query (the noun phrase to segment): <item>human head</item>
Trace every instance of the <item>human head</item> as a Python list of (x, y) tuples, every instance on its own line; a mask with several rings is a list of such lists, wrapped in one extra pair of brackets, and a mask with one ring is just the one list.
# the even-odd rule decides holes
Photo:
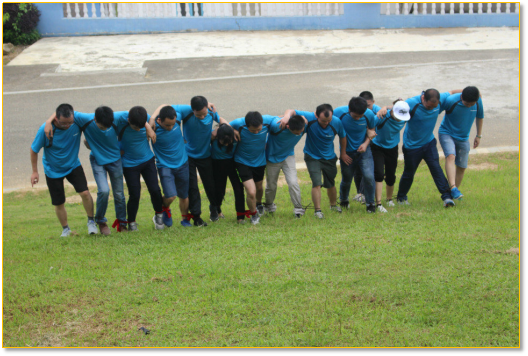
[(333, 109), (331, 105), (329, 104), (320, 104), (316, 109), (316, 113), (315, 113), (319, 123), (323, 128), (326, 128), (331, 121), (333, 117)]
[(74, 121), (74, 117), (73, 108), (70, 104), (62, 104), (57, 107), (56, 112), (56, 118), (54, 121), (55, 126), (59, 128), (60, 129), (67, 129), (72, 125)]
[(302, 134), (303, 131), (305, 126), (305, 122), (303, 117), (299, 115), (294, 115), (290, 117), (290, 118), (287, 125), (288, 128), (293, 134), (298, 135)]
[(432, 110), (438, 106), (438, 103), (440, 99), (440, 93), (435, 89), (428, 89), (422, 93), (422, 103), (426, 110)]
[(208, 102), (206, 98), (202, 96), (196, 96), (191, 99), (191, 108), (193, 111), (195, 117), (201, 120), (202, 120), (207, 116), (208, 112)]
[(147, 113), (145, 108), (141, 106), (133, 106), (129, 111), (128, 123), (129, 122), (131, 128), (137, 131), (141, 130), (145, 125), (147, 121)]
[(368, 108), (372, 110), (375, 102), (373, 95), (370, 91), (364, 91), (360, 93), (359, 96), (360, 97), (366, 100)]
[(465, 88), (464, 88), (462, 92), (461, 98), (463, 103), (466, 107), (470, 107), (474, 105), (478, 100), (480, 96), (480, 94), (478, 88), (474, 86), (469, 86)]
[(159, 111), (159, 116), (156, 120), (159, 125), (166, 130), (171, 131), (175, 125), (176, 123), (177, 114), (175, 110), (172, 106), (165, 106)]
[(361, 97), (352, 97), (348, 104), (350, 114), (353, 119), (358, 120), (362, 118), (368, 107), (366, 100)]
[(99, 127), (103, 129), (107, 129), (111, 127), (113, 123), (114, 119), (113, 111), (110, 107), (104, 106), (99, 106), (95, 111), (95, 120)]
[(229, 125), (225, 124), (221, 124), (218, 129), (217, 132), (217, 143), (219, 147), (224, 146), (226, 146), (226, 153), (230, 153), (233, 147), (234, 137), (234, 132), (233, 128)]
[(260, 132), (262, 129), (263, 120), (262, 116), (259, 112), (255, 111), (251, 111), (246, 114), (245, 118), (245, 122), (247, 127), (250, 132), (255, 134)]

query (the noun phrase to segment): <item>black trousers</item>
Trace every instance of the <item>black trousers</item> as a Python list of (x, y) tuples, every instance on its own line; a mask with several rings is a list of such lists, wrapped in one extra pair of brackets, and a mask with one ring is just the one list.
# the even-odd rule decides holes
[[(214, 176), (215, 186), (215, 199), (217, 203), (216, 207), (219, 214), (221, 211), (221, 206), (224, 199), (226, 188), (227, 178), (229, 178), (233, 189), (235, 200), (235, 208), (237, 213), (245, 213), (244, 187), (238, 175), (235, 165), (234, 159), (217, 160), (213, 159)], [(243, 215), (237, 217), (237, 219), (244, 219)]]
[(198, 184), (197, 169), (199, 174), (208, 199), (211, 205), (218, 206), (215, 197), (215, 185), (213, 173), (213, 161), (210, 157), (202, 159), (197, 159), (190, 157), (188, 158), (189, 166), (189, 209), (191, 214), (195, 216), (200, 216), (202, 212), (201, 209), (201, 198)]
[(129, 222), (135, 222), (139, 205), (141, 190), (140, 176), (142, 176), (148, 189), (153, 207), (156, 213), (161, 213), (163, 201), (160, 186), (159, 188), (157, 170), (155, 164), (155, 157), (135, 167), (123, 167), (123, 174), (128, 188), (129, 196), (127, 205), (128, 219)]
[(394, 148), (387, 149), (371, 143), (371, 147), (374, 163), (374, 176), (376, 182), (381, 182), (385, 181), (388, 186), (394, 186), (396, 178), (395, 173), (397, 168), (398, 158), (398, 148), (397, 144)]

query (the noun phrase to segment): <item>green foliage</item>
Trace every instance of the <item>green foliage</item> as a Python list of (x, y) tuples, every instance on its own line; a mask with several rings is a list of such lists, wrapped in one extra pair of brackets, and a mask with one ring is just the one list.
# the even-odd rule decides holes
[(36, 28), (41, 13), (38, 10), (33, 4), (24, 3), (18, 4), (13, 2), (12, 4), (3, 4), (3, 43), (11, 43), (15, 45), (28, 45), (33, 43), (40, 39), (40, 34)]

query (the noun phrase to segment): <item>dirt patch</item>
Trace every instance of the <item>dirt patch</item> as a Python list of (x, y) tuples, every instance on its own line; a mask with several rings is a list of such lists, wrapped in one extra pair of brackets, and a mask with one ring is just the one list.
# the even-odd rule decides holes
[(506, 254), (514, 254), (519, 255), (519, 249), (517, 248), (512, 248), (510, 249), (505, 251)]
[(485, 162), (486, 163), (482, 163), (474, 165), (468, 165), (468, 167), (467, 168), (471, 170), (478, 170), (476, 171), (483, 170), (496, 170), (498, 169), (498, 165), (493, 163), (489, 163)]
[(402, 213), (397, 213), (396, 216), (398, 218), (406, 216), (410, 216), (412, 215), (411, 213), (401, 212)]
[(30, 46), (26, 45), (17, 45), (19, 46), (15, 46), (14, 50), (10, 53), (6, 55), (3, 55), (3, 65), (6, 65), (15, 58), (25, 49)]

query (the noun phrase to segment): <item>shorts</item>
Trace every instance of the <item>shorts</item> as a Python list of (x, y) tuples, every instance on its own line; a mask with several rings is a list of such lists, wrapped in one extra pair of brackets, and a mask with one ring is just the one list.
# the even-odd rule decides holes
[(266, 166), (253, 167), (245, 165), (235, 161), (235, 165), (242, 183), (252, 179), (253, 179), (255, 183), (263, 181)]
[(469, 141), (460, 141), (453, 138), (447, 134), (439, 134), (439, 140), (445, 156), (446, 158), (450, 155), (455, 155), (455, 165), (461, 168), (467, 168), (468, 164), (468, 157), (470, 149), (470, 145)]
[(188, 197), (189, 183), (189, 164), (187, 160), (181, 167), (175, 168), (157, 167), (158, 173), (163, 190), (165, 198), (171, 198), (177, 196), (181, 199), (185, 199)]
[(322, 186), (325, 188), (331, 188), (335, 186), (335, 178), (337, 174), (337, 168), (336, 164), (337, 160), (337, 156), (331, 160), (327, 160), (323, 159), (317, 160), (313, 158), (309, 155), (305, 153), (304, 157), (312, 182), (312, 187)]
[(64, 177), (58, 178), (51, 178), (46, 175), (46, 181), (52, 201), (52, 205), (57, 206), (61, 205), (65, 203), (64, 178), (66, 178), (73, 186), (76, 192), (80, 193), (88, 190), (87, 182), (84, 171), (81, 164), (79, 166), (72, 170), (69, 174)]

